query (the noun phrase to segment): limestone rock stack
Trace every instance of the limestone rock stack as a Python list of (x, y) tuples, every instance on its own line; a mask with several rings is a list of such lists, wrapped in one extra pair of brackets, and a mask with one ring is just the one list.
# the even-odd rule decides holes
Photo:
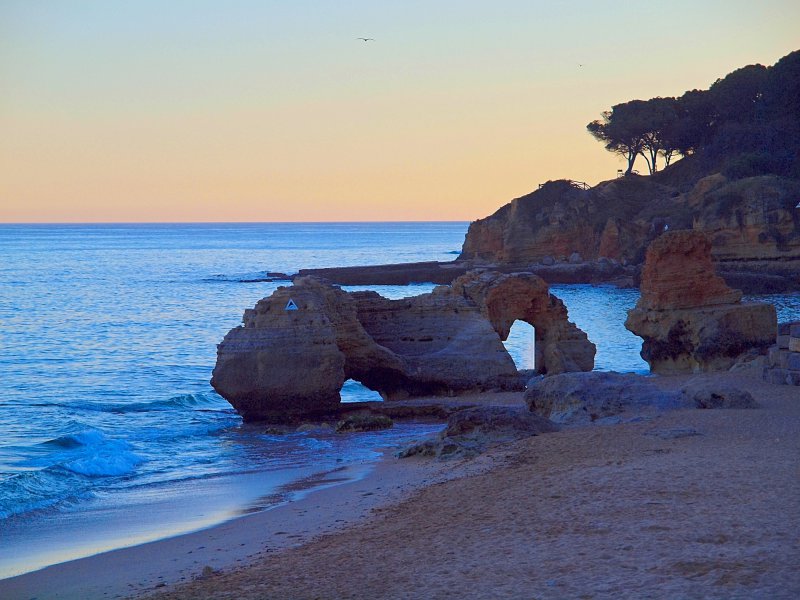
[(641, 355), (650, 365), (652, 372), (665, 374), (728, 370), (742, 353), (755, 349), (764, 352), (774, 341), (777, 328), (775, 307), (769, 304), (741, 302), (741, 292), (731, 289), (714, 272), (711, 257), (711, 243), (703, 232), (686, 230), (664, 233), (648, 247), (642, 278), (640, 299), (635, 308), (629, 312), (625, 327), (644, 339)]

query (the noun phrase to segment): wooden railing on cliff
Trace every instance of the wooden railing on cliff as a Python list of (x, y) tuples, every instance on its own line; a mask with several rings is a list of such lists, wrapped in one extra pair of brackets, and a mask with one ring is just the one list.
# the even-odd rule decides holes
[[(571, 186), (577, 189), (588, 190), (592, 187), (585, 182), (578, 181), (569, 179), (559, 181), (565, 181)], [(540, 189), (550, 183), (554, 183), (551, 181), (539, 184), (538, 188)]]

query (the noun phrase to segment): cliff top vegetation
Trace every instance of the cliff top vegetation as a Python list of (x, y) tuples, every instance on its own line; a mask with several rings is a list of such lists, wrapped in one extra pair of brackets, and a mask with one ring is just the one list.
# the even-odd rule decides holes
[(800, 179), (800, 49), (780, 59), (775, 65), (767, 67), (759, 64), (745, 66), (716, 81), (706, 90), (689, 90), (679, 97), (658, 97), (647, 100), (633, 100), (612, 106), (601, 118), (588, 124), (587, 130), (610, 151), (623, 156), (627, 161), (626, 175), (632, 174), (638, 156), (644, 158), (651, 176), (659, 170), (659, 158), (667, 168), (675, 156), (690, 157), (695, 169), (704, 172), (720, 171), (730, 179), (772, 174)]

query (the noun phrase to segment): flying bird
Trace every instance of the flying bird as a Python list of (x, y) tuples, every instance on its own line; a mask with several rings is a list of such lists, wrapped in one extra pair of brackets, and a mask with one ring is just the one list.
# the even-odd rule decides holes
[(361, 40), (365, 42), (372, 41), (374, 41), (374, 38), (371, 38), (359, 37), (355, 39)]

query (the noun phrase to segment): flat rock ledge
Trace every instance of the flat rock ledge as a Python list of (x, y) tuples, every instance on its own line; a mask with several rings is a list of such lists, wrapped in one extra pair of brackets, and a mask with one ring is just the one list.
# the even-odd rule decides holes
[(532, 412), (561, 425), (574, 426), (593, 424), (611, 424), (652, 418), (668, 410), (693, 409), (750, 409), (758, 407), (752, 395), (731, 385), (718, 383), (711, 383), (700, 377), (688, 381), (681, 389), (668, 391), (660, 388), (653, 378), (635, 374), (624, 374), (613, 372), (592, 372), (588, 373), (566, 373), (542, 379), (532, 380), (524, 395), (525, 401)]
[(294, 278), (313, 276), (338, 285), (407, 285), (415, 283), (451, 284), (454, 280), (472, 270), (485, 269), (504, 273), (527, 272), (535, 274), (548, 283), (608, 283), (623, 287), (632, 287), (640, 269), (635, 266), (623, 264), (613, 259), (601, 258), (594, 260), (556, 260), (549, 256), (549, 260), (526, 262), (502, 262), (458, 259), (450, 262), (424, 262), (309, 269), (301, 269)]

